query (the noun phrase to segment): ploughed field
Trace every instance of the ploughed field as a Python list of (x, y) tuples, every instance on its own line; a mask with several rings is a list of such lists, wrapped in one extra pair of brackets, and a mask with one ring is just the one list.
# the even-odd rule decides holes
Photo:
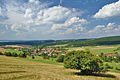
[(79, 70), (78, 72), (78, 70), (66, 69), (61, 65), (47, 64), (38, 62), (30, 61), (19, 60), (15, 58), (12, 57), (0, 56), (0, 80), (120, 80), (120, 74), (118, 73), (110, 73), (110, 72), (106, 74), (97, 76), (89, 75), (78, 75)]

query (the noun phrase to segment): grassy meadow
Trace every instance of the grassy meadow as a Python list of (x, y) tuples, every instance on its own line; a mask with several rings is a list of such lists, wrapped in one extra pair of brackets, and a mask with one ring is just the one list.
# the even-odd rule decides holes
[[(110, 62), (107, 63), (113, 67), (113, 68), (108, 71), (110, 72), (100, 74), (90, 75), (83, 75), (78, 73), (81, 71), (70, 69), (65, 69), (63, 63), (59, 63), (54, 59), (43, 59), (43, 57), (37, 56), (35, 56), (35, 59), (32, 59), (32, 56), (27, 56), (27, 58), (13, 57), (8, 57), (0, 55), (0, 80), (120, 80), (120, 63)], [(82, 50), (89, 49), (92, 53), (97, 54), (103, 53), (102, 52), (106, 54), (110, 53), (114, 53), (114, 50), (118, 48), (120, 45), (112, 45), (110, 46), (95, 46), (77, 47), (71, 47), (66, 49), (71, 50)], [(16, 52), (18, 55), (20, 52), (20, 51), (13, 49), (1, 49), (1, 51), (6, 50), (4, 51)], [(57, 47), (63, 46), (65, 45), (56, 45)]]
[(0, 56), (0, 80), (120, 80), (120, 74), (116, 73), (109, 73), (98, 75), (82, 75), (78, 74), (79, 72), (78, 70), (66, 69), (62, 66), (64, 65), (57, 65), (44, 63), (33, 61), (26, 60), (26, 61), (23, 59), (17, 59), (13, 57)]
[[(120, 48), (120, 45), (109, 45), (111, 46), (105, 45), (107, 46), (93, 46), (79, 47), (71, 47), (67, 49), (72, 50), (82, 50), (89, 49), (92, 53), (97, 54), (103, 53), (107, 54), (110, 53), (114, 53), (114, 50), (118, 48), (119, 46)], [(119, 52), (120, 54), (120, 51), (116, 51)]]
[(22, 51), (18, 51), (17, 49), (3, 49), (6, 51), (14, 53), (14, 52), (18, 54), (22, 53)]

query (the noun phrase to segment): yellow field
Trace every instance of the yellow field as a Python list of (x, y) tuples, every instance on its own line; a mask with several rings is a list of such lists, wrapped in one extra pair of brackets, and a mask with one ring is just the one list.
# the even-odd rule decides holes
[[(120, 80), (120, 74), (114, 73), (110, 73), (108, 74), (112, 74), (114, 75), (113, 76), (108, 75), (106, 76), (108, 77), (92, 76), (87, 76), (79, 75), (75, 75), (76, 72), (80, 72), (76, 70), (66, 69), (62, 66), (60, 65), (46, 64), (38, 62), (29, 61), (19, 60), (16, 59), (11, 57), (1, 56), (0, 57), (0, 80)], [(115, 78), (113, 77), (115, 74), (116, 76)]]

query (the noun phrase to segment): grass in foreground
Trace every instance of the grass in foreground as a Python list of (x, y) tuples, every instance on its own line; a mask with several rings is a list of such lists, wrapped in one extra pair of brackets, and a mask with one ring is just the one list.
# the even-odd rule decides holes
[(63, 65), (63, 63), (60, 63), (56, 61), (57, 60), (53, 58), (47, 59), (43, 59), (43, 57), (39, 56), (35, 56), (35, 59), (32, 59), (32, 56), (27, 56), (27, 58), (23, 58), (17, 57), (15, 58), (19, 60), (31, 61), (43, 63), (48, 64), (61, 65)]
[[(85, 75), (77, 74), (80, 72), (76, 70), (66, 69), (62, 66), (60, 65), (46, 64), (38, 62), (30, 61), (19, 60), (15, 58), (12, 57), (0, 56), (0, 80), (120, 80), (120, 74), (114, 73), (109, 73), (109, 76), (108, 74), (96, 75)], [(116, 77), (113, 76), (115, 75)]]

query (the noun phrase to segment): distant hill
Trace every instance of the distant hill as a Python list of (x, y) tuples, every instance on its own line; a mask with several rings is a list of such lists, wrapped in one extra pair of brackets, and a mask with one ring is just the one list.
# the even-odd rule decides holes
[(0, 40), (0, 45), (30, 45), (35, 46), (45, 44), (46, 46), (49, 45), (55, 45), (66, 44), (73, 41), (79, 41), (88, 40), (86, 39), (67, 39), (69, 40), (65, 39), (67, 40)]
[(94, 39), (87, 40), (81, 41), (75, 41), (68, 43), (69, 48), (71, 46), (77, 47), (84, 46), (91, 46), (104, 45), (113, 45), (120, 44), (120, 36), (112, 36), (110, 37), (106, 37)]
[(5, 40), (1, 40), (0, 43), (0, 45), (30, 45), (34, 46), (42, 44), (54, 42), (54, 40), (31, 40), (27, 41), (23, 40), (9, 40), (11, 41), (7, 40), (9, 41)]
[(13, 40), (9, 41), (10, 40), (6, 41), (8, 40), (2, 40), (0, 41), (0, 45), (27, 45), (38, 46), (36, 45), (44, 46), (59, 45), (63, 44), (67, 44), (66, 48), (67, 47), (75, 47), (86, 46), (90, 46), (105, 45), (113, 45), (120, 44), (120, 36), (110, 36), (112, 37), (107, 37), (92, 39), (70, 39), (66, 40), (68, 39), (64, 40), (31, 40), (27, 41), (23, 40), (16, 40), (18, 41)]

